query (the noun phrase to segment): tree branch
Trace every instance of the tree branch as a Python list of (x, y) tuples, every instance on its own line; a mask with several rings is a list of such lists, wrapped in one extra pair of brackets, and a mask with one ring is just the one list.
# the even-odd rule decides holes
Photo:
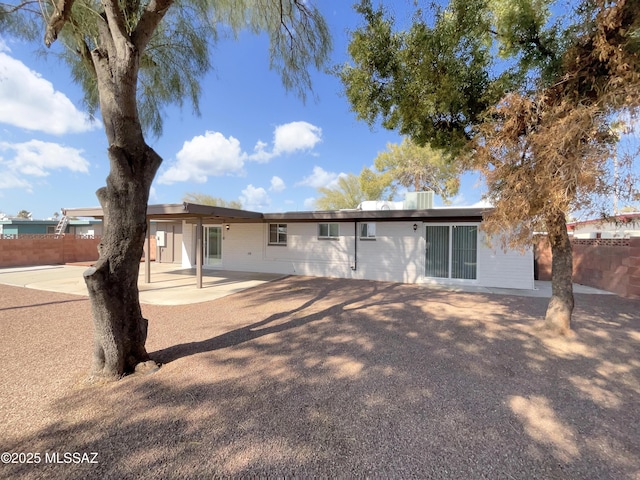
[(120, 57), (124, 59), (130, 57), (130, 39), (126, 28), (126, 24), (124, 15), (117, 0), (102, 0), (102, 2), (111, 38)]
[(60, 32), (71, 15), (71, 11), (75, 0), (58, 0), (58, 2), (53, 4), (55, 11), (47, 21), (47, 25), (44, 40), (46, 46), (50, 47), (57, 38)]
[[(24, 10), (34, 13), (40, 14), (41, 10), (39, 7), (39, 2), (36, 0), (27, 0), (29, 1), (24, 1), (16, 5), (4, 3), (0, 3), (0, 7), (4, 14), (10, 14), (16, 12), (20, 10)], [(27, 8), (32, 6), (30, 5), (38, 5), (38, 8)]]
[(169, 8), (174, 2), (174, 0), (151, 0), (146, 7), (131, 37), (133, 43), (139, 52), (143, 52), (147, 45), (156, 28), (166, 13)]

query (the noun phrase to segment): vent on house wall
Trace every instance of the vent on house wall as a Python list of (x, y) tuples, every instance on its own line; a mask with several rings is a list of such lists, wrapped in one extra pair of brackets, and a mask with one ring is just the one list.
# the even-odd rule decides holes
[(416, 210), (429, 209), (433, 208), (433, 203), (434, 191), (420, 191), (418, 192), (407, 192), (405, 196), (404, 205), (404, 209), (411, 210)]

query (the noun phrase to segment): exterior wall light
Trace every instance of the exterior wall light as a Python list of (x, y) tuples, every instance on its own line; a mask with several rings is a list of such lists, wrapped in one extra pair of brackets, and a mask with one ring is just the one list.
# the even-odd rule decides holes
[(230, 230), (230, 225), (228, 224), (226, 224), (226, 229), (227, 231)]
[(413, 225), (413, 230), (416, 231), (417, 231), (418, 226), (415, 222)]

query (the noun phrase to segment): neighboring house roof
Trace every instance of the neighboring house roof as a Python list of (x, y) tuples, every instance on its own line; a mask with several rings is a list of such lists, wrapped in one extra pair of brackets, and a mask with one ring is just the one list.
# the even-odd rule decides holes
[(34, 220), (19, 218), (10, 218), (6, 219), (0, 220), (0, 224), (7, 225), (57, 225), (59, 220)]
[[(152, 220), (193, 219), (208, 219), (231, 223), (243, 222), (248, 223), (259, 223), (293, 221), (302, 222), (333, 221), (389, 221), (412, 220), (429, 220), (434, 222), (459, 221), (481, 221), (484, 214), (488, 213), (489, 209), (472, 207), (439, 209), (435, 208), (420, 210), (359, 210), (315, 211), (272, 213), (263, 213), (231, 208), (203, 205), (185, 202), (181, 204), (163, 204), (149, 205), (147, 211), (148, 218)], [(68, 216), (102, 218), (104, 214), (102, 208), (98, 207), (78, 208), (63, 209), (63, 213)]]
[[(54, 226), (58, 224), (60, 220), (36, 220), (20, 219), (13, 218), (9, 219), (0, 220), (0, 224), (5, 225), (39, 225)], [(92, 220), (85, 220), (75, 219), (69, 221), (68, 225), (89, 225), (94, 224), (99, 222)]]
[(633, 223), (640, 222), (640, 212), (635, 212), (631, 213), (621, 214), (605, 218), (601, 218), (567, 223), (568, 230), (574, 230), (578, 227), (589, 225), (608, 224), (628, 224)]

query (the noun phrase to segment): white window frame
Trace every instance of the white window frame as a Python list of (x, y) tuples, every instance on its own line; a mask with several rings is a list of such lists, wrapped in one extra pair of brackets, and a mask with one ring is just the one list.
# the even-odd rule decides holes
[[(320, 222), (317, 227), (318, 231), (318, 239), (327, 240), (334, 240), (339, 238), (340, 234), (339, 230), (340, 230), (338, 222)], [(321, 235), (321, 226), (327, 225), (327, 235)], [(332, 226), (336, 227), (335, 235), (332, 235)]]
[[(288, 234), (288, 224), (284, 223), (269, 223), (267, 229), (268, 227), (267, 235), (268, 245), (273, 246), (287, 246)], [(271, 236), (271, 229), (274, 225), (276, 229), (275, 235), (276, 233), (276, 241), (272, 243)], [(282, 233), (278, 230), (284, 226), (284, 233)], [(281, 239), (281, 235), (284, 235), (284, 240)]]
[(360, 222), (359, 237), (362, 240), (376, 240), (376, 222)]

